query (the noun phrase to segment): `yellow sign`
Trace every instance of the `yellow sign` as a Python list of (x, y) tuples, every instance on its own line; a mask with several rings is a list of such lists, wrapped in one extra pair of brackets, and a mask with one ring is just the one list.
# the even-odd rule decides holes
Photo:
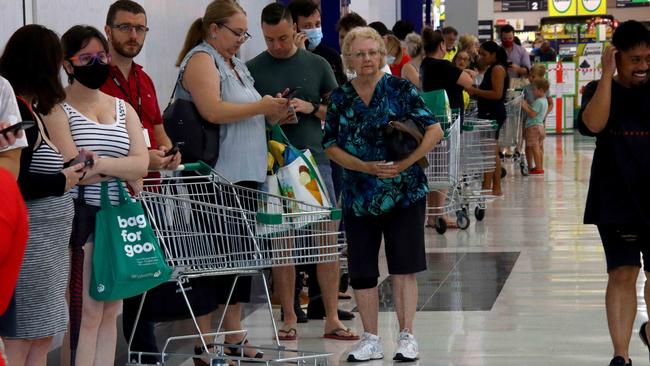
[(606, 0), (578, 0), (578, 15), (599, 15), (606, 14)]
[(577, 2), (584, 0), (549, 0), (548, 2), (549, 16), (573, 16), (577, 14)]

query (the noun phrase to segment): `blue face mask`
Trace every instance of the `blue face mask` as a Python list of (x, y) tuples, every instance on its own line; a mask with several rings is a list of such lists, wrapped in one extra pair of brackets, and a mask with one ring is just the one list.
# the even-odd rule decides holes
[(322, 28), (318, 27), (320, 28), (305, 29), (301, 29), (301, 32), (305, 33), (309, 42), (308, 48), (311, 50), (315, 49), (320, 43), (323, 37)]

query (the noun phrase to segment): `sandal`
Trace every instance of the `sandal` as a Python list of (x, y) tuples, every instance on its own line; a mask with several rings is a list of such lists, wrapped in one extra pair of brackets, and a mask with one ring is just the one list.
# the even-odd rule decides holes
[[(210, 366), (211, 363), (210, 359), (206, 362), (203, 358), (199, 357), (207, 353), (204, 349), (207, 349), (202, 346), (195, 346), (194, 348), (194, 352), (196, 356), (192, 358), (195, 366)], [(209, 349), (213, 349), (217, 346), (216, 345), (212, 343), (206, 345), (208, 350)], [(229, 360), (227, 363), (230, 366), (235, 366), (234, 362)]]
[[(242, 357), (251, 358), (261, 359), (264, 355), (262, 351), (257, 350), (252, 347), (247, 346), (250, 342), (246, 339), (236, 343), (228, 343), (224, 341), (224, 354), (230, 356)], [(251, 349), (256, 353), (251, 356), (245, 353), (247, 349)], [(238, 347), (231, 347), (233, 346), (240, 346)]]
[(295, 328), (291, 328), (287, 330), (283, 329), (279, 329), (278, 332), (278, 339), (282, 341), (292, 341), (297, 339), (297, 331)]
[[(357, 334), (352, 333), (350, 328), (344, 329), (346, 328), (337, 328), (325, 334), (324, 333), (323, 338), (329, 339), (349, 341), (355, 341), (360, 339), (360, 338)], [(342, 335), (341, 333), (347, 333)]]

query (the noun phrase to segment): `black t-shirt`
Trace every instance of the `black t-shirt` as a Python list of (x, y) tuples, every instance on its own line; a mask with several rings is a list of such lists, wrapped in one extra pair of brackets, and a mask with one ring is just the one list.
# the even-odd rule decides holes
[(420, 72), (423, 92), (428, 92), (436, 90), (444, 89), (448, 96), (451, 109), (463, 109), (463, 87), (456, 83), (463, 72), (447, 60), (441, 60), (427, 57), (421, 62)]
[(320, 43), (312, 52), (324, 58), (330, 65), (337, 81), (338, 85), (340, 86), (347, 82), (347, 77), (345, 73), (343, 68), (341, 56), (332, 48), (322, 43)]
[(582, 112), (595, 93), (598, 83), (595, 81), (588, 84), (584, 91), (581, 110), (578, 116), (578, 128), (582, 134), (596, 137), (596, 148), (593, 157), (589, 187), (585, 211), (584, 222), (588, 224), (650, 225), (650, 82), (641, 87), (627, 88), (614, 81), (612, 84), (610, 112), (606, 127), (599, 133), (595, 134), (588, 130), (582, 119)]

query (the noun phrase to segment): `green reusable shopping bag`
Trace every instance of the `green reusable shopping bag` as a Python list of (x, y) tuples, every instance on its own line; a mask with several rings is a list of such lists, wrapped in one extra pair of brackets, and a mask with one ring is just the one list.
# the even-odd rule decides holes
[(118, 181), (119, 191), (119, 202), (118, 206), (112, 206), (108, 194), (108, 185), (106, 181), (101, 184), (101, 208), (96, 217), (96, 223), (94, 249), (92, 259), (92, 272), (90, 288), (90, 295), (95, 299), (100, 301), (119, 300), (140, 294), (169, 280), (172, 271), (166, 263), (160, 246), (140, 203), (131, 200), (122, 182)]
[(424, 101), (426, 105), (431, 111), (435, 116), (451, 115), (451, 110), (448, 97), (446, 92), (444, 89), (434, 90), (435, 91), (424, 92), (420, 93), (420, 95)]

